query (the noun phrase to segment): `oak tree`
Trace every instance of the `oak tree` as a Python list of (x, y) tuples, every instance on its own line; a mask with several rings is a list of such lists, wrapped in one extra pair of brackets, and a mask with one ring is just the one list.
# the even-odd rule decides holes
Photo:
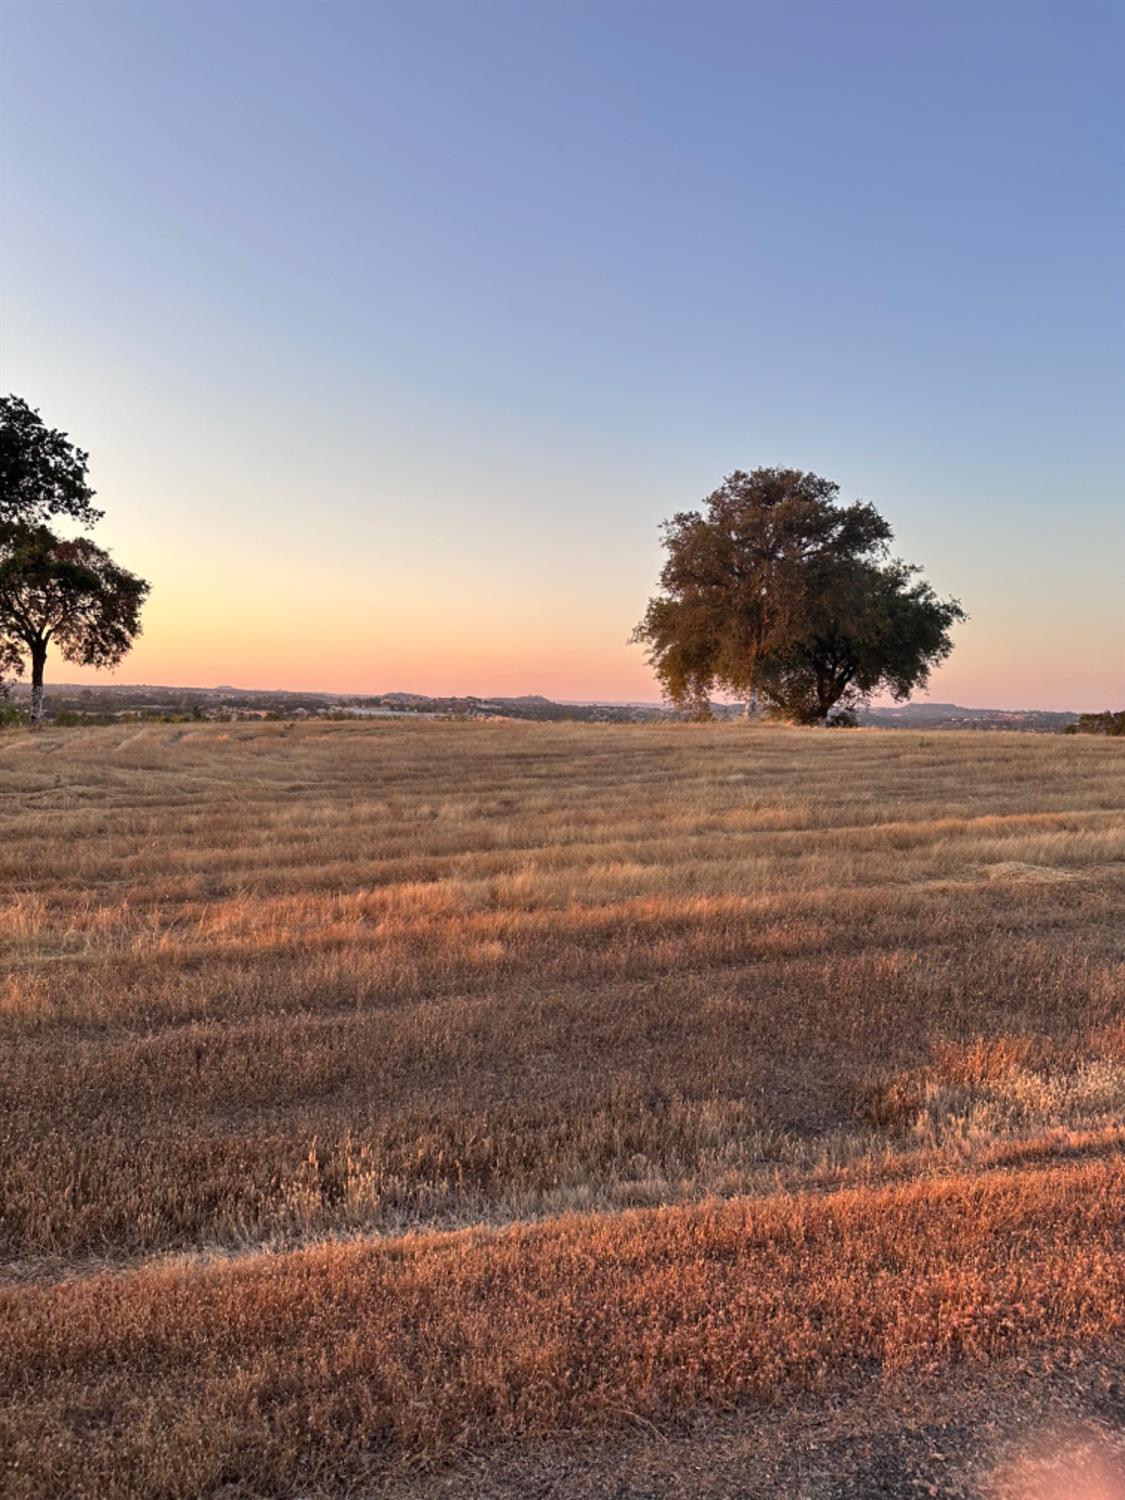
[(784, 713), (806, 721), (824, 718), (843, 700), (855, 703), (881, 685), (898, 696), (925, 682), (929, 667), (949, 653), (948, 627), (962, 615), (957, 601), (939, 602), (907, 565), (886, 560), (893, 530), (875, 508), (865, 502), (839, 505), (837, 484), (797, 469), (762, 468), (732, 473), (698, 510), (678, 513), (662, 527), (667, 556), (660, 576), (663, 592), (652, 599), (632, 638), (643, 645), (668, 699), (689, 712), (706, 718), (712, 692), (745, 698), (748, 711), (759, 696)]
[(917, 577), (918, 569), (897, 560), (881, 564), (862, 564), (838, 570), (827, 591), (815, 602), (808, 632), (772, 655), (761, 674), (761, 697), (782, 716), (798, 723), (819, 724), (835, 716), (840, 722), (852, 722), (855, 711), (879, 691), (900, 702), (927, 685), (931, 670), (948, 656), (952, 648), (951, 627), (966, 616), (957, 600), (940, 600), (927, 582)]
[(103, 513), (92, 506), (94, 492), (87, 480), (88, 454), (71, 443), (64, 432), (48, 428), (37, 413), (19, 396), (0, 397), (0, 525), (39, 525), (55, 517), (66, 517), (87, 526), (101, 519)]
[(115, 563), (108, 553), (87, 538), (61, 539), (44, 526), (8, 526), (0, 540), (0, 659), (31, 672), (31, 723), (37, 727), (43, 722), (44, 670), (49, 646), (53, 644), (66, 661), (84, 666), (111, 667), (123, 658), (140, 632), (140, 610), (149, 592), (149, 584)]
[(36, 410), (19, 396), (0, 397), (0, 678), (31, 668), (31, 723), (42, 724), (44, 669), (49, 645), (53, 642), (65, 659), (77, 664), (104, 667), (118, 663), (140, 630), (139, 612), (150, 586), (112, 561), (108, 553), (87, 539), (67, 540), (56, 535), (46, 523), (60, 519), (88, 527), (101, 519), (87, 475), (88, 456), (61, 431), (47, 427)]

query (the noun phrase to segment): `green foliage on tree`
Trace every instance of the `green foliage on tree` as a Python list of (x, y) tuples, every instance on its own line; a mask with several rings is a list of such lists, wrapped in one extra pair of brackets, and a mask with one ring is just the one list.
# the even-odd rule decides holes
[(1115, 711), (1107, 710), (1102, 712), (1084, 713), (1079, 715), (1076, 723), (1067, 727), (1065, 732), (1069, 734), (1093, 734), (1114, 737), (1125, 737), (1125, 710)]
[(0, 552), (0, 616), (9, 653), (19, 656), (21, 669), (31, 664), (32, 723), (41, 720), (44, 669), (49, 645), (53, 643), (67, 662), (101, 668), (115, 666), (129, 650), (140, 629), (140, 610), (149, 592), (149, 584), (115, 563), (108, 553), (87, 538), (60, 540), (47, 527), (23, 527), (9, 534), (8, 543)]
[(44, 669), (49, 647), (54, 644), (66, 661), (101, 668), (118, 664), (140, 631), (140, 610), (149, 592), (149, 584), (115, 563), (109, 553), (87, 538), (65, 539), (55, 534), (45, 522), (58, 516), (89, 526), (103, 515), (91, 503), (94, 492), (86, 482), (87, 454), (73, 446), (63, 433), (46, 428), (36, 412), (17, 396), (0, 399), (0, 676), (31, 670), (31, 724), (42, 723)]
[(892, 529), (871, 504), (837, 505), (838, 485), (803, 471), (773, 468), (732, 474), (707, 500), (703, 511), (680, 512), (662, 528), (668, 555), (661, 574), (663, 593), (652, 599), (632, 638), (644, 645), (667, 697), (689, 714), (706, 717), (713, 692), (760, 699), (782, 716), (804, 723), (824, 722), (833, 713), (851, 712), (879, 689), (900, 700), (926, 683), (930, 670), (951, 651), (950, 626), (965, 615), (956, 600), (940, 601), (911, 565), (887, 558)]
[[(8, 637), (0, 624), (0, 708), (10, 696), (11, 679), (17, 675), (22, 665), (22, 657), (17, 642)], [(14, 718), (6, 712), (0, 718), (0, 722), (15, 722)]]
[(94, 492), (87, 482), (88, 454), (71, 444), (65, 433), (47, 428), (36, 411), (17, 395), (0, 396), (0, 524), (37, 525), (56, 517), (66, 517), (88, 526), (100, 520), (104, 513), (92, 507)]
[(877, 690), (900, 702), (926, 686), (931, 670), (951, 653), (950, 628), (965, 615), (957, 601), (940, 601), (929, 584), (915, 576), (918, 570), (898, 560), (840, 569), (825, 592), (813, 598), (806, 631), (767, 660), (761, 673), (760, 694), (779, 714), (797, 723), (816, 724), (834, 718), (851, 717)]

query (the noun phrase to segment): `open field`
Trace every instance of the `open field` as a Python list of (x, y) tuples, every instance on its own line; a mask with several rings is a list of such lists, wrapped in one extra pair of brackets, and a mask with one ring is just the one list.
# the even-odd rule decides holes
[[(0, 734), (0, 1276), (0, 1490), (15, 1497), (343, 1496), (382, 1493), (693, 1495), (775, 1494), (961, 1494), (1023, 1500), (1005, 1453), (1012, 1390), (1079, 1425), (1102, 1477), (1118, 1464), (1125, 1298), (1125, 745), (1095, 738), (881, 731), (397, 722), (124, 727)], [(841, 1435), (822, 1464), (815, 1434), (850, 1401), (940, 1414), (969, 1389), (955, 1419), (976, 1435), (972, 1473), (928, 1438), (876, 1484)], [(762, 1458), (789, 1409), (807, 1461), (783, 1492)], [(632, 1444), (635, 1490), (606, 1445)]]

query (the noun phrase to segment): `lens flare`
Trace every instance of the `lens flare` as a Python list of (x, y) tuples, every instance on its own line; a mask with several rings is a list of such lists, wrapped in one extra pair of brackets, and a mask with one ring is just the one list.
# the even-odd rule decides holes
[(1055, 1433), (1042, 1437), (1004, 1461), (990, 1476), (982, 1489), (986, 1500), (1125, 1500), (1125, 1433), (1115, 1441), (1102, 1432), (1086, 1430), (1082, 1432)]

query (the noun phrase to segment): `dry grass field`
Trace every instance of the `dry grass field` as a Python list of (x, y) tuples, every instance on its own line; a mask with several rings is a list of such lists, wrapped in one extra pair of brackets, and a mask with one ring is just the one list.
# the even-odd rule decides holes
[[(124, 727), (0, 734), (0, 1393), (0, 1490), (12, 1500), (397, 1495), (973, 1495), (998, 1500), (1097, 1500), (1120, 1494), (1125, 1325), (1125, 746), (1099, 738), (774, 729), (395, 722)], [(1042, 1435), (1059, 1415), (1077, 1466), (1068, 1480), (1056, 1452), (1018, 1447), (1028, 1412)]]

